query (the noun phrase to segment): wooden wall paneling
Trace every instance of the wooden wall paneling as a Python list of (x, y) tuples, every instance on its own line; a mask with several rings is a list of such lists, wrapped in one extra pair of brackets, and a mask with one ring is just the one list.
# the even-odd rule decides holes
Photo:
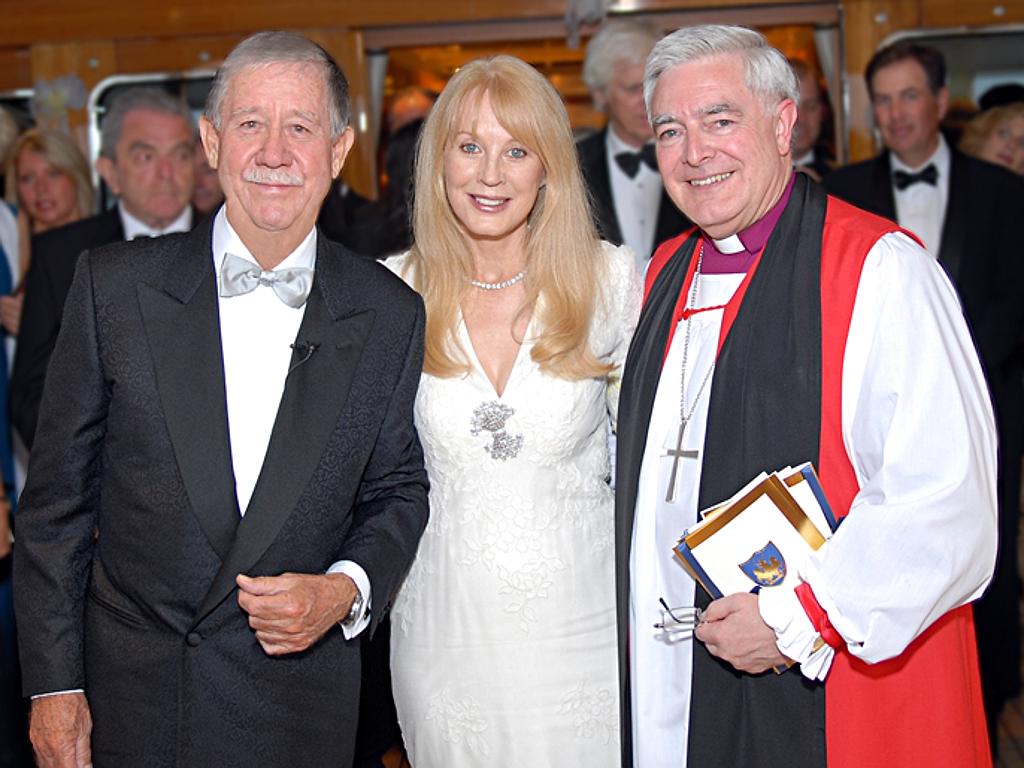
[[(166, 2), (140, 3), (136, 0), (107, 0), (103, 4), (90, 0), (4, 0), (4, 24), (0, 26), (0, 47), (27, 45), (43, 40), (54, 42), (95, 38), (135, 39), (198, 35), (244, 34), (265, 29), (294, 28), (368, 27), (392, 24), (423, 24), (495, 19), (523, 19), (564, 16), (566, 0), (518, 0), (514, 3), (484, 3), (477, 0), (445, 0), (441, 2), (424, 2), (420, 0), (309, 0), (291, 3), (274, 0), (170, 0)], [(760, 3), (766, 0), (746, 0)]]
[(243, 39), (244, 35), (226, 35), (149, 39), (117, 40), (115, 45), (119, 74), (135, 74), (151, 72), (181, 72), (196, 69), (215, 69), (233, 48)]
[[(48, 44), (33, 45), (30, 49), (31, 75), (32, 84), (40, 80), (51, 81), (59, 77), (70, 74), (76, 75), (82, 80), (87, 94), (102, 80), (119, 72), (115, 46), (110, 39), (78, 43)], [(69, 123), (72, 128), (78, 128), (88, 123), (86, 108), (68, 111)]]
[(922, 5), (922, 25), (927, 27), (966, 26), (987, 26), (1014, 23), (1024, 23), (1024, 0), (926, 0)]
[[(682, 8), (705, 9), (712, 11), (723, 9), (735, 9), (741, 4), (735, 0), (702, 0), (698, 2), (683, 0), (611, 0), (609, 7), (610, 13), (642, 13), (655, 11), (678, 10)], [(749, 8), (755, 8), (765, 6), (793, 6), (818, 4), (821, 0), (743, 0), (742, 5)]]
[[(562, 20), (565, 14), (566, 0), (518, 0), (513, 3), (486, 3), (479, 0), (446, 0), (437, 3), (418, 0), (310, 0), (299, 3), (283, 3), (278, 0), (173, 0), (160, 3), (140, 3), (135, 0), (107, 0), (103, 4), (90, 0), (4, 0), (4, 24), (0, 26), (0, 47), (30, 45), (39, 41), (57, 42), (86, 39), (138, 39), (200, 35), (245, 34), (263, 29), (347, 27), (351, 29), (403, 25), (549, 19)], [(723, 10), (749, 14), (749, 10), (794, 7), (822, 4), (813, 0), (742, 0), (745, 10), (738, 9), (736, 0), (619, 0), (611, 5), (611, 11), (638, 13), (700, 8), (712, 18), (720, 18)]]
[(375, 161), (378, 124), (378, 116), (371, 113), (370, 84), (369, 71), (363, 34), (360, 30), (342, 29), (301, 29), (297, 31), (315, 41), (334, 56), (347, 77), (352, 105), (352, 126), (355, 132), (355, 142), (346, 162), (342, 174), (345, 181), (356, 192), (371, 199), (376, 199), (378, 192)]
[(887, 37), (897, 31), (921, 26), (921, 0), (847, 0), (844, 6), (844, 51), (847, 92), (846, 99), (850, 160), (854, 162), (873, 156), (878, 149), (875, 143), (871, 107), (863, 74), (865, 67), (881, 42)]
[(33, 81), (30, 51), (26, 48), (8, 48), (0, 50), (0, 91), (13, 91), (18, 89), (30, 87)]
[[(709, 23), (731, 23), (762, 27), (774, 25), (839, 23), (839, 4), (834, 0), (810, 2), (786, 1), (743, 3), (742, 8), (736, 0), (709, 2), (702, 0), (699, 5), (688, 0), (658, 0), (651, 2), (636, 0), (636, 9), (621, 16), (640, 16), (651, 20), (667, 31), (686, 25)], [(371, 49), (441, 45), (451, 43), (468, 44), (565, 38), (564, 8), (553, 15), (521, 19), (473, 20), (469, 19), (456, 23), (439, 20), (429, 23), (407, 24), (399, 23), (370, 27), (365, 30), (367, 46)], [(597, 31), (597, 25), (581, 26), (581, 36), (588, 37)], [(613, 4), (611, 16), (616, 16)]]

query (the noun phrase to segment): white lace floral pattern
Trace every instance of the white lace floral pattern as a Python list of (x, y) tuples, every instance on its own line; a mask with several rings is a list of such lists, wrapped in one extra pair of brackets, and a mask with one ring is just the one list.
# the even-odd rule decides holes
[(597, 740), (605, 744), (611, 744), (617, 737), (617, 700), (614, 693), (606, 688), (594, 688), (582, 682), (565, 696), (559, 709), (559, 714), (566, 715), (571, 718), (576, 737), (583, 741)]
[(425, 713), (425, 718), (437, 731), (437, 736), (445, 742), (455, 745), (464, 745), (473, 753), (482, 757), (490, 757), (491, 751), (485, 735), (487, 725), (480, 713), (480, 706), (467, 696), (456, 700), (449, 687), (445, 687), (429, 699)]

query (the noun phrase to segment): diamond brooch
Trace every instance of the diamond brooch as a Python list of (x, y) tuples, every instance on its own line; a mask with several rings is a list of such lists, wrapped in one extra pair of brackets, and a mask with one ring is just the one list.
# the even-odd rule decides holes
[(515, 409), (496, 401), (488, 401), (477, 406), (473, 413), (471, 421), (471, 435), (476, 436), (484, 432), (491, 433), (491, 444), (483, 447), (493, 459), (504, 461), (517, 457), (523, 443), (523, 434), (511, 435), (505, 429), (505, 425), (508, 419), (515, 413)]

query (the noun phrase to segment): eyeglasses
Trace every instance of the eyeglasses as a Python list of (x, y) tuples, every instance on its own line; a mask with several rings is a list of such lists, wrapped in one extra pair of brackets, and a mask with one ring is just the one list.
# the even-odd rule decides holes
[(687, 606), (670, 608), (664, 598), (659, 598), (659, 602), (662, 607), (661, 614), (661, 621), (654, 624), (654, 628), (662, 630), (673, 639), (687, 639), (691, 637), (695, 629), (703, 620), (704, 615), (703, 610), (695, 606)]

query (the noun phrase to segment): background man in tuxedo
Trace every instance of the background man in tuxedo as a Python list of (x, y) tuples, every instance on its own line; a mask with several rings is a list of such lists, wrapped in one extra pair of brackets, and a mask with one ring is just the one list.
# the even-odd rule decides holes
[(136, 88), (124, 92), (114, 100), (103, 123), (97, 170), (118, 199), (117, 207), (35, 237), (32, 242), (32, 262), (26, 278), (23, 312), (12, 374), (10, 394), (12, 422), (28, 448), (32, 446), (47, 367), (59, 331), (64, 306), (79, 254), (84, 250), (137, 237), (187, 231), (193, 227), (193, 213), (189, 205), (193, 190), (195, 145), (191, 115), (186, 104), (161, 90), (153, 88)]
[(220, 68), (201, 125), (202, 142), (226, 192), (226, 203), (212, 220), (188, 234), (113, 245), (81, 256), (49, 373), (19, 523), (14, 567), (25, 693), (34, 697), (31, 735), (41, 765), (342, 766), (351, 764), (359, 683), (359, 647), (351, 638), (379, 621), (412, 557), (427, 516), (427, 483), (411, 413), (422, 362), (423, 307), (417, 296), (379, 265), (356, 257), (316, 232), (316, 214), (353, 141), (345, 76), (326, 52), (298, 34), (257, 33), (239, 45)]
[(644, 266), (657, 245), (687, 228), (690, 224), (665, 194), (654, 154), (653, 137), (643, 100), (643, 75), (645, 58), (662, 35), (658, 28), (643, 22), (616, 20), (606, 24), (588, 43), (583, 69), (583, 78), (597, 107), (608, 114), (608, 124), (604, 130), (579, 142), (578, 149), (582, 171), (592, 200), (597, 227), (603, 238), (617, 245), (625, 243), (634, 251), (640, 267)]
[(992, 584), (984, 597), (974, 605), (988, 725), (992, 736), (1002, 704), (1020, 692), (1020, 624), (1018, 617), (1020, 586), (1017, 552), (1019, 517), (1021, 439), (1024, 428), (1020, 360), (1011, 354), (1021, 336), (1024, 305), (1024, 272), (1018, 230), (1024, 220), (1024, 182), (1007, 170), (967, 156), (948, 144), (939, 127), (948, 106), (945, 61), (937, 49), (903, 41), (878, 51), (868, 64), (865, 75), (873, 104), (874, 118), (886, 150), (877, 157), (836, 171), (823, 182), (832, 194), (893, 220), (917, 234), (954, 281), (982, 360), (993, 398), (999, 434), (999, 554)]

